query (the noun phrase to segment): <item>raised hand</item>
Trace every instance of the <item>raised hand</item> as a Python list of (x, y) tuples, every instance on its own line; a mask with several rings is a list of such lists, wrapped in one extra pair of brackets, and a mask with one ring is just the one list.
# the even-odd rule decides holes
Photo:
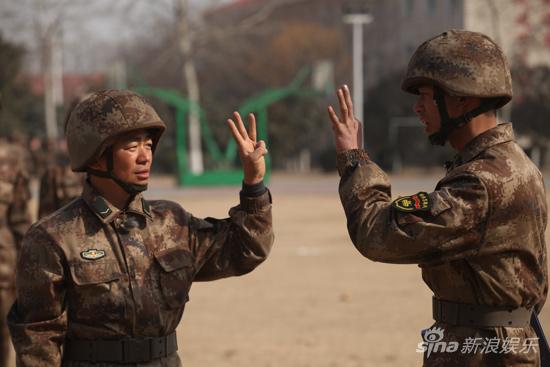
[(262, 181), (266, 171), (264, 155), (268, 153), (264, 140), (256, 141), (256, 122), (254, 114), (250, 113), (248, 116), (249, 122), (249, 131), (247, 131), (239, 113), (235, 111), (233, 115), (235, 122), (230, 117), (227, 121), (234, 138), (237, 143), (240, 159), (243, 166), (244, 178), (244, 183), (250, 185), (256, 184)]
[(331, 120), (334, 134), (336, 149), (337, 152), (359, 148), (358, 135), (360, 125), (354, 115), (353, 109), (353, 105), (349, 89), (346, 84), (337, 90), (337, 95), (339, 103), (341, 118), (337, 115), (332, 106), (329, 105), (328, 109), (328, 113)]

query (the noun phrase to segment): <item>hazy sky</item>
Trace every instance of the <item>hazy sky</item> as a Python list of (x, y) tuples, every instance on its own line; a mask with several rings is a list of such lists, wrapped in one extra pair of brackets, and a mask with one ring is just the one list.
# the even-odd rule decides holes
[[(95, 71), (103, 69), (111, 60), (119, 45), (124, 45), (142, 36), (154, 37), (157, 24), (174, 21), (174, 4), (176, 0), (116, 0), (18, 0), (0, 2), (0, 28), (5, 38), (24, 45), (28, 49), (26, 68), (37, 72), (39, 68), (39, 49), (38, 34), (45, 33), (48, 26), (59, 16), (61, 21), (64, 67), (66, 71)], [(191, 0), (194, 12), (200, 12), (204, 7), (214, 4), (227, 2), (232, 0)]]

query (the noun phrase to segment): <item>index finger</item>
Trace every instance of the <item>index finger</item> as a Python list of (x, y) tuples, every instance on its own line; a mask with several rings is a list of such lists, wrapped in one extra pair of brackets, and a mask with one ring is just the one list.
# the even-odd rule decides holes
[(243, 139), (248, 139), (249, 137), (239, 112), (235, 111), (233, 114), (237, 122), (237, 128), (241, 135)]
[(331, 121), (334, 127), (336, 127), (339, 123), (340, 125), (340, 121), (332, 106), (329, 105), (328, 108), (328, 113)]
[(242, 137), (237, 128), (233, 120), (231, 119), (227, 119), (227, 123), (231, 130), (233, 136), (239, 145), (243, 144), (242, 143)]

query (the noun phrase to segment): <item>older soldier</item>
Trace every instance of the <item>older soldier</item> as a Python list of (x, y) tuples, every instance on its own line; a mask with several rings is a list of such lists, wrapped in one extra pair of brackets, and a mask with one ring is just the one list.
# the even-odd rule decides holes
[(237, 127), (232, 120), (227, 121), (238, 144), (245, 177), (239, 205), (231, 209), (228, 219), (196, 218), (175, 203), (167, 201), (148, 201), (141, 194), (147, 188), (153, 153), (165, 126), (153, 108), (141, 96), (129, 91), (109, 90), (96, 93), (79, 103), (71, 114), (67, 128), (68, 147), (73, 171), (87, 171), (88, 178), (80, 198), (33, 225), (24, 239), (17, 268), (17, 299), (9, 315), (10, 329), (17, 355), (18, 366), (117, 366), (130, 364), (136, 366), (180, 366), (175, 330), (182, 316), (192, 282), (211, 280), (248, 273), (265, 260), (273, 241), (270, 192), (263, 186), (265, 143), (256, 141), (255, 117), (250, 116), (250, 127), (248, 133), (239, 115), (235, 114)]
[(5, 141), (0, 141), (0, 148), (0, 367), (8, 366), (8, 361), (10, 346), (8, 327), (6, 323), (6, 317), (15, 297), (15, 269), (17, 254), (24, 234), (31, 223), (31, 219), (28, 204), (30, 198), (29, 181), (20, 159), (20, 155), (16, 154), (17, 148)]
[[(433, 144), (443, 145), (447, 141), (459, 153), (448, 166), (446, 175), (431, 193), (422, 192), (391, 201), (391, 187), (387, 176), (357, 144), (358, 124), (353, 114), (352, 103), (347, 86), (338, 90), (340, 116), (329, 106), (329, 111), (335, 134), (338, 170), (341, 176), (340, 197), (346, 214), (349, 234), (354, 244), (363, 255), (375, 261), (391, 263), (417, 263), (421, 267), (423, 279), (433, 292), (433, 314), (436, 324), (425, 333), (424, 366), (540, 366), (536, 334), (529, 324), (532, 312), (539, 312), (547, 295), (546, 249), (544, 235), (547, 219), (545, 191), (541, 174), (516, 143), (510, 123), (497, 124), (496, 110), (512, 100), (511, 74), (501, 49), (484, 34), (459, 30), (451, 30), (421, 44), (410, 61), (402, 86), (402, 90), (419, 95), (414, 110), (426, 126), (426, 132)], [(442, 351), (430, 349), (429, 341), (447, 342), (451, 347)]]

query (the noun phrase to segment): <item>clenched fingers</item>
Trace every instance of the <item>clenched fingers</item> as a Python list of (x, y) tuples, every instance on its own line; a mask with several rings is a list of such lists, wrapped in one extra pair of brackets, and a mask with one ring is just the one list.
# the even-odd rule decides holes
[(250, 158), (254, 161), (256, 161), (268, 153), (266, 146), (264, 141), (260, 141), (255, 145), (254, 150), (251, 154), (250, 152)]

